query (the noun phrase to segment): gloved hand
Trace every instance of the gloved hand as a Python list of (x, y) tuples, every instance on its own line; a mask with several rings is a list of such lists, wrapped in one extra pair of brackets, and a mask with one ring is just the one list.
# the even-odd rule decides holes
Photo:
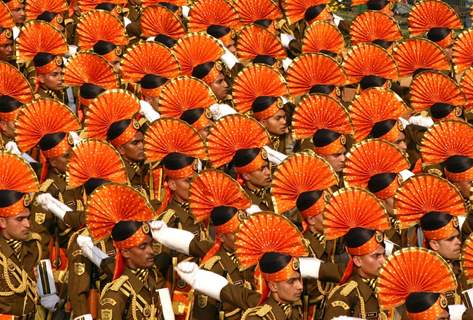
[(10, 141), (5, 144), (5, 150), (16, 155), (21, 156), (21, 152), (18, 147), (16, 143), (14, 141)]
[(227, 104), (214, 104), (210, 106), (210, 111), (212, 115), (213, 120), (216, 121), (220, 119), (221, 117), (232, 114), (236, 114), (238, 112)]
[(90, 314), (84, 314), (84, 315), (77, 317), (76, 317), (72, 320), (93, 320), (92, 315)]
[(284, 154), (275, 150), (268, 146), (264, 146), (263, 148), (264, 148), (268, 155), (268, 158), (269, 162), (274, 163), (272, 164), (278, 165), (288, 157)]
[(48, 211), (52, 213), (57, 217), (62, 220), (64, 219), (64, 215), (69, 211), (73, 210), (58, 200), (54, 198), (51, 194), (47, 193), (43, 193), (36, 196), (36, 201), (43, 209)]
[(194, 237), (194, 234), (188, 231), (180, 229), (173, 228), (169, 228), (163, 221), (152, 221), (149, 223), (152, 235), (154, 240), (171, 249), (187, 255), (189, 255), (189, 246)]
[(140, 114), (142, 114), (150, 123), (160, 118), (160, 114), (152, 107), (150, 103), (144, 100), (140, 100)]
[(315, 278), (315, 279), (319, 278), (319, 272), (322, 261), (314, 257), (300, 257), (299, 260), (299, 267), (302, 279), (303, 278)]
[(245, 209), (245, 212), (249, 215), (251, 215), (255, 213), (263, 211), (258, 205), (252, 204), (249, 208)]
[(408, 119), (409, 123), (415, 125), (421, 126), (422, 127), (429, 128), (433, 126), (434, 124), (434, 123), (431, 117), (427, 117), (419, 115), (415, 116), (413, 116)]
[(77, 243), (81, 249), (82, 250), (82, 254), (98, 267), (100, 268), (101, 264), (101, 263), (104, 259), (108, 258), (108, 255), (99, 248), (95, 246), (94, 245), (91, 238), (87, 236), (78, 235), (77, 239)]
[(238, 58), (232, 53), (224, 46), (224, 51), (225, 51), (224, 55), (222, 55), (220, 59), (222, 60), (227, 67), (231, 70), (235, 65), (235, 64), (239, 62)]
[(295, 37), (292, 35), (285, 33), (281, 33), (280, 37), (281, 43), (285, 49), (289, 48), (289, 45), (292, 40), (295, 40)]
[(40, 302), (42, 306), (51, 311), (55, 311), (57, 305), (60, 299), (58, 298), (60, 297), (55, 294), (51, 294), (43, 296), (40, 298)]
[(291, 64), (292, 64), (293, 60), (289, 58), (286, 58), (282, 60), (282, 65), (284, 70), (287, 71)]

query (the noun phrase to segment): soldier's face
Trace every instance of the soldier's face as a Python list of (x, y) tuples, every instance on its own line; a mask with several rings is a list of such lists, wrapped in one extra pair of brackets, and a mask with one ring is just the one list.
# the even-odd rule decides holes
[(145, 157), (144, 152), (144, 146), (143, 141), (144, 137), (142, 132), (139, 131), (138, 130), (132, 140), (118, 147), (117, 149), (122, 156), (131, 161), (140, 161), (144, 160)]
[(190, 183), (192, 179), (193, 175), (188, 177), (180, 179), (170, 179), (168, 182), (169, 187), (178, 201), (182, 202), (186, 202), (187, 201), (189, 197), (189, 193)]
[(266, 162), (260, 169), (253, 171), (249, 173), (244, 173), (242, 176), (245, 181), (258, 188), (267, 187), (271, 184), (271, 173), (269, 168), (269, 164)]
[(70, 157), (70, 151), (68, 151), (63, 154), (63, 155), (49, 159), (49, 162), (51, 166), (61, 173), (65, 173), (66, 171), (68, 160)]
[(212, 82), (210, 86), (211, 88), (218, 100), (221, 100), (225, 98), (228, 93), (228, 84), (225, 79), (224, 75), (220, 72), (219, 74), (214, 82)]
[(462, 195), (465, 199), (469, 199), (471, 197), (472, 193), (472, 188), (473, 182), (471, 181), (463, 181), (459, 182), (456, 182), (454, 183), (458, 188)]
[(362, 277), (367, 278), (376, 278), (382, 266), (385, 261), (385, 250), (382, 245), (378, 245), (377, 249), (373, 253), (362, 256), (357, 256), (353, 257), (353, 261), (355, 266), (359, 268), (359, 273)]
[(25, 5), (21, 4), (11, 11), (14, 21), (16, 25), (20, 25), (24, 23), (25, 22), (26, 14), (25, 16), (24, 6)]
[(285, 281), (275, 282), (268, 282), (269, 290), (270, 288), (271, 293), (275, 296), (276, 300), (281, 301), (284, 303), (291, 303), (296, 302), (300, 299), (302, 292), (303, 288), (303, 284), (301, 276), (299, 272), (293, 270), (293, 273), (289, 279)]
[(148, 268), (153, 266), (154, 262), (154, 252), (152, 246), (152, 239), (149, 235), (140, 245), (122, 251), (123, 255), (127, 261), (127, 265), (132, 269), (141, 268)]
[(29, 209), (25, 208), (23, 212), (16, 216), (12, 217), (4, 218), (0, 218), (0, 224), (2, 235), (7, 239), (22, 240), (27, 240), (30, 235), (30, 220), (29, 222), (30, 213)]
[(430, 248), (440, 254), (445, 259), (455, 260), (460, 258), (461, 251), (461, 247), (460, 234), (458, 230), (455, 230), (450, 237), (445, 239), (439, 240), (430, 240), (429, 243)]
[(344, 163), (346, 158), (345, 155), (346, 150), (344, 147), (339, 153), (328, 155), (322, 155), (322, 157), (326, 159), (337, 173), (342, 171), (344, 167)]
[(262, 121), (261, 121), (266, 128), (271, 134), (280, 136), (281, 135), (288, 133), (288, 131), (286, 119), (286, 114), (284, 110), (280, 109), (278, 112), (271, 117)]
[(39, 74), (38, 77), (41, 87), (48, 90), (59, 91), (63, 89), (63, 76), (62, 69), (61, 67), (57, 67), (51, 72), (47, 74)]
[(6, 136), (12, 138), (15, 136), (15, 130), (14, 121), (6, 121), (0, 120), (0, 132)]
[(7, 40), (4, 44), (0, 44), (0, 61), (8, 61), (12, 60), (13, 56), (13, 41), (11, 40)]

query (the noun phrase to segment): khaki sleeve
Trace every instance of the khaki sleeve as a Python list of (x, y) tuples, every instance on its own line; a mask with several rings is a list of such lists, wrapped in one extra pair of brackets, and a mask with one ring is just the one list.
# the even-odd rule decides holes
[(340, 292), (343, 287), (336, 287), (330, 294), (326, 304), (324, 316), (323, 320), (330, 320), (336, 317), (343, 316), (351, 316), (352, 311), (351, 310), (352, 306), (351, 295), (344, 296)]
[(191, 242), (189, 246), (189, 252), (190, 256), (194, 257), (199, 258), (203, 257), (209, 251), (213, 244), (213, 242), (206, 240), (199, 240), (195, 238), (191, 241)]
[(327, 262), (325, 262), (321, 264), (319, 272), (319, 280), (324, 282), (328, 282), (337, 283), (339, 282), (343, 274), (344, 270), (344, 265), (335, 263)]
[(111, 290), (110, 287), (106, 287), (99, 300), (97, 318), (99, 320), (106, 320), (125, 319), (126, 317), (125, 313), (127, 305), (127, 297), (118, 290), (118, 291)]
[(78, 211), (74, 210), (76, 211), (67, 211), (64, 217), (64, 222), (66, 225), (74, 230), (78, 230), (81, 227), (85, 225), (85, 212), (83, 211)]
[(227, 284), (222, 290), (220, 294), (221, 301), (226, 303), (231, 304), (242, 309), (246, 309), (256, 307), (260, 299), (261, 295), (257, 292), (253, 290), (248, 289), (244, 287), (231, 284)]

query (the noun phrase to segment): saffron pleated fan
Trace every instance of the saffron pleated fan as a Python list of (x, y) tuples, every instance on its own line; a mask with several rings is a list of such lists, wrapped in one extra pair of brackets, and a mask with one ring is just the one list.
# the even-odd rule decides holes
[(429, 40), (417, 38), (412, 38), (399, 43), (393, 50), (393, 56), (398, 65), (399, 76), (403, 77), (411, 75), (418, 69), (432, 69), (441, 71), (445, 71), (450, 69), (448, 57), (441, 47)]
[(165, 84), (160, 93), (159, 98), (158, 112), (164, 117), (178, 118), (187, 110), (198, 108), (203, 108), (205, 109), (218, 102), (210, 87), (201, 80), (191, 77), (184, 76), (182, 77), (175, 78)]
[(251, 200), (239, 183), (228, 175), (220, 171), (214, 170), (206, 170), (201, 172), (192, 180), (189, 191), (189, 200), (191, 212), (195, 218), (196, 222), (201, 222), (209, 219), (213, 209), (219, 206), (223, 206), (232, 207), (241, 210), (248, 209), (251, 205)]
[(36, 146), (45, 135), (53, 133), (62, 132), (76, 131), (80, 129), (80, 124), (78, 119), (66, 105), (56, 100), (46, 98), (42, 98), (31, 102), (20, 109), (15, 124), (15, 138), (19, 149), (24, 152), (29, 150)]
[[(159, 0), (141, 0), (141, 5), (145, 8), (154, 5), (159, 5), (161, 1)], [(171, 4), (175, 6), (180, 7), (187, 5), (187, 1), (185, 0), (167, 0), (165, 3)]]
[(215, 126), (211, 127), (210, 132), (207, 138), (207, 143), (210, 161), (215, 169), (230, 162), (235, 154), (239, 149), (252, 148), (261, 148), (269, 143), (269, 137), (263, 126), (256, 119), (237, 114), (224, 116), (216, 122)]
[(408, 18), (408, 25), (411, 36), (421, 36), (433, 28), (447, 28), (451, 30), (456, 29), (462, 29), (462, 25), (459, 17), (453, 8), (443, 1), (431, 0), (417, 2), (411, 9)]
[(470, 235), (465, 241), (463, 245), (462, 252), (461, 260), (460, 260), (462, 264), (462, 269), (467, 279), (467, 281), (471, 281), (473, 278), (473, 237), (470, 233)]
[(369, 43), (364, 43), (357, 46), (351, 47), (347, 53), (342, 65), (347, 75), (348, 81), (351, 83), (357, 83), (361, 81), (364, 76), (377, 76), (385, 79), (389, 79), (393, 80), (397, 79), (397, 69), (396, 64), (391, 56), (382, 47)]
[(129, 186), (112, 183), (108, 183), (99, 187), (90, 195), (86, 209), (86, 222), (89, 230), (94, 240), (100, 240), (109, 237), (115, 224), (121, 221), (139, 221), (146, 222), (152, 219), (154, 213), (152, 208), (148, 201), (141, 193)]
[(401, 228), (407, 228), (417, 224), (422, 216), (431, 211), (446, 212), (453, 216), (465, 215), (466, 210), (465, 205), (461, 194), (455, 186), (446, 180), (434, 175), (420, 174), (412, 177), (403, 183), (397, 191), (394, 198), (395, 215), (401, 224)]
[(321, 54), (303, 54), (294, 59), (294, 60), (287, 71), (287, 81), (291, 95), (296, 96), (301, 96), (309, 92), (314, 85), (327, 85), (340, 86), (344, 85), (346, 81), (346, 77), (344, 72), (340, 65), (332, 58), (327, 55)]
[(281, 60), (287, 57), (286, 53), (279, 39), (272, 33), (266, 29), (256, 25), (250, 25), (240, 31), (236, 47), (238, 58), (245, 60), (252, 60), (259, 56), (269, 56), (278, 60)]
[(99, 179), (103, 179), (112, 182), (123, 184), (128, 183), (128, 178), (123, 160), (117, 150), (107, 142), (93, 139), (88, 139), (82, 141), (72, 149), (72, 153), (67, 166), (67, 184), (69, 188), (76, 188), (82, 185), (92, 178)]
[[(10, 10), (7, 5), (3, 2), (1, 2), (0, 5), (0, 27), (4, 29), (10, 29), (14, 27), (15, 23), (12, 15)], [(0, 39), (0, 40), (4, 41), (3, 36), (3, 34)], [(3, 30), (0, 34), (0, 35), (4, 32)]]
[(173, 78), (179, 76), (179, 65), (176, 58), (173, 54), (172, 51), (163, 45), (155, 42), (139, 42), (127, 50), (121, 61), (121, 68), (123, 80), (126, 82), (139, 82), (145, 75), (149, 74), (158, 75), (167, 78)]
[(423, 137), (420, 148), (423, 161), (427, 164), (438, 164), (443, 162), (451, 156), (457, 155), (473, 158), (473, 145), (471, 142), (471, 138), (473, 135), (473, 126), (465, 122), (456, 120), (446, 120), (437, 123), (427, 130)]
[(121, 12), (122, 8), (126, 6), (128, 1), (124, 0), (77, 0), (77, 3), (79, 7), (80, 12), (83, 13), (96, 9), (97, 6), (104, 3), (111, 4), (112, 4), (120, 8), (115, 8), (111, 11), (117, 14)]
[(460, 33), (456, 38), (454, 43), (452, 47), (452, 59), (456, 73), (459, 74), (473, 65), (473, 31), (471, 28)]
[(309, 26), (306, 30), (304, 36), (302, 44), (302, 53), (320, 53), (329, 52), (337, 54), (341, 53), (345, 48), (345, 44), (343, 36), (338, 28), (333, 24), (326, 21), (316, 21)]
[(16, 40), (17, 62), (25, 63), (33, 60), (37, 53), (49, 53), (53, 55), (63, 55), (68, 52), (68, 46), (64, 35), (47, 22), (34, 20), (25, 23), (21, 30), (20, 34)]
[(290, 255), (294, 257), (307, 256), (308, 252), (302, 235), (292, 223), (285, 217), (269, 212), (259, 212), (248, 217), (240, 227), (235, 238), (235, 250), (239, 263), (241, 269), (246, 269), (257, 264), (264, 253), (275, 252)]
[(282, 13), (279, 8), (277, 3), (272, 0), (236, 0), (233, 4), (239, 16), (241, 23), (245, 25), (249, 24), (254, 23), (261, 20), (270, 20), (275, 21), (280, 19), (283, 17)]
[(12, 190), (23, 193), (37, 192), (39, 189), (39, 184), (38, 179), (34, 171), (28, 163), (21, 157), (15, 154), (13, 154), (5, 150), (0, 150), (0, 163), (2, 164), (0, 170), (0, 190)]
[(107, 133), (110, 127), (113, 123), (122, 120), (131, 119), (140, 111), (140, 106), (138, 98), (131, 93), (122, 89), (113, 89), (105, 92), (91, 102), (87, 110), (84, 126), (85, 133), (88, 138), (94, 138), (103, 140), (107, 140)]
[(195, 66), (208, 62), (216, 62), (224, 53), (224, 49), (218, 42), (216, 39), (204, 32), (200, 32), (198, 33), (189, 33), (185, 36), (179, 39), (179, 40), (173, 48), (176, 57), (180, 65), (182, 75), (192, 75), (192, 71)]
[(460, 89), (453, 79), (443, 73), (426, 71), (418, 74), (413, 80), (410, 87), (411, 101), (411, 106), (414, 110), (419, 112), (421, 111), (428, 110), (434, 103), (447, 103), (456, 106), (463, 106), (465, 103), (465, 99)]
[(153, 37), (159, 35), (164, 35), (169, 37), (177, 41), (180, 38), (186, 34), (186, 31), (184, 25), (180, 19), (175, 13), (168, 9), (164, 7), (160, 6), (151, 6), (144, 9), (140, 19), (141, 30), (144, 37)]
[(64, 71), (64, 83), (69, 86), (80, 86), (83, 84), (88, 83), (96, 85), (106, 89), (111, 89), (118, 88), (118, 76), (114, 73), (113, 68), (104, 58), (94, 53), (80, 52), (67, 61)]
[(317, 130), (324, 129), (329, 129), (344, 134), (352, 134), (352, 129), (350, 117), (344, 106), (336, 99), (326, 95), (306, 95), (301, 101), (295, 110), (293, 118), (293, 134), (295, 139), (302, 139), (312, 137)]
[(357, 44), (367, 42), (374, 42), (379, 41), (394, 42), (403, 38), (398, 24), (393, 18), (382, 12), (378, 11), (366, 11), (356, 16), (350, 27), (350, 36), (353, 44)]
[(322, 158), (314, 154), (306, 153), (296, 153), (285, 160), (277, 167), (272, 178), (271, 192), (276, 213), (283, 213), (296, 207), (297, 200), (300, 194), (304, 192), (317, 190), (321, 191), (338, 184), (338, 177), (328, 162)]
[(26, 19), (29, 20), (35, 20), (41, 15), (46, 12), (58, 14), (62, 14), (68, 11), (68, 6), (66, 0), (36, 0), (34, 1), (26, 1), (25, 9)]
[(259, 97), (264, 96), (269, 96), (276, 97), (288, 95), (288, 90), (284, 78), (276, 69), (266, 65), (260, 64), (253, 64), (248, 66), (239, 73), (234, 80), (232, 94), (235, 107), (240, 113), (245, 113), (251, 110), (253, 102)]
[(380, 271), (378, 277), (376, 291), (380, 306), (384, 309), (391, 309), (404, 304), (408, 296), (412, 293), (421, 292), (444, 293), (455, 290), (457, 286), (455, 275), (445, 260), (435, 252), (424, 248), (404, 248), (388, 257), (386, 262)]
[(393, 173), (397, 174), (404, 170), (408, 169), (410, 165), (408, 160), (401, 150), (394, 145), (386, 141), (377, 139), (372, 139), (363, 141), (355, 145), (351, 148), (349, 153), (346, 157), (345, 166), (343, 170), (346, 185), (366, 188), (371, 177), (383, 173)]
[(208, 27), (215, 25), (218, 26), (223, 26), (232, 29), (236, 27), (239, 23), (239, 19), (236, 11), (231, 4), (224, 0), (198, 0), (193, 5), (189, 13), (189, 17), (188, 28), (190, 32), (206, 31)]
[(33, 98), (33, 91), (28, 81), (24, 75), (20, 71), (10, 64), (6, 62), (0, 61), (0, 96), (8, 96), (15, 99), (23, 104), (30, 102)]
[(401, 115), (406, 114), (409, 110), (407, 106), (402, 99), (394, 92), (388, 89), (382, 88), (368, 88), (370, 89), (363, 90), (360, 95), (356, 96), (348, 108), (354, 129), (354, 137), (356, 141), (360, 141), (368, 137), (376, 123), (387, 120), (397, 120)]
[(470, 111), (473, 107), (473, 68), (468, 68), (464, 73), (461, 79), (460, 83), (460, 87), (465, 97), (466, 102), (465, 107), (465, 111)]
[(207, 159), (205, 145), (202, 139), (195, 129), (182, 120), (167, 118), (160, 118), (152, 123), (146, 132), (144, 140), (144, 146), (146, 159), (151, 162), (161, 161), (165, 156), (173, 152), (178, 152), (186, 155), (190, 157), (197, 158), (203, 160)]
[(289, 24), (291, 25), (303, 19), (308, 8), (320, 5), (328, 4), (328, 0), (282, 0), (282, 6)]
[(117, 46), (125, 46), (128, 42), (125, 29), (123, 24), (118, 17), (107, 11), (101, 10), (92, 10), (81, 15), (81, 16), (77, 24), (76, 31), (78, 39), (78, 44), (81, 50), (91, 50), (98, 41), (105, 41), (111, 43)]
[(357, 188), (343, 188), (334, 193), (325, 208), (323, 215), (323, 224), (325, 237), (329, 240), (336, 239), (342, 237), (352, 228), (356, 227), (381, 231), (388, 230), (390, 226), (388, 215), (381, 201), (371, 193), (363, 189)]

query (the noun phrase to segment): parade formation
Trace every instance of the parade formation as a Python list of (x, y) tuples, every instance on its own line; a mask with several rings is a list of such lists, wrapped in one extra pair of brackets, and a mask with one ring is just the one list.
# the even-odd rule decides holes
[(399, 3), (394, 0), (279, 0), (0, 0), (0, 319), (30, 320), (37, 319), (105, 320), (134, 319), (169, 320), (254, 320), (399, 319), (426, 320), (473, 319), (473, 29), (468, 29), (458, 7), (439, 0)]

